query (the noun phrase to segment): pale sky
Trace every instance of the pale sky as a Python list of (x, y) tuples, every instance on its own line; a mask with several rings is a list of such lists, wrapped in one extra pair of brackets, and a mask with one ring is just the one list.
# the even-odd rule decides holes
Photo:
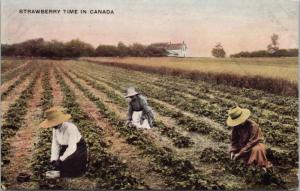
[[(274, 33), (279, 35), (280, 48), (298, 48), (298, 0), (293, 0), (1, 0), (1, 42), (9, 44), (42, 37), (46, 40), (54, 39), (65, 42), (77, 38), (91, 44), (96, 47), (100, 44), (108, 44), (115, 45), (120, 41), (129, 44), (136, 42), (144, 44), (159, 42), (180, 42), (185, 41), (188, 47), (188, 56), (211, 56), (211, 49), (217, 42), (221, 42), (227, 54), (236, 53), (242, 51), (251, 51), (261, 49), (265, 49), (270, 42), (270, 36)], [(81, 15), (51, 14), (47, 15), (35, 14), (19, 14), (19, 9), (114, 9), (114, 15)]]

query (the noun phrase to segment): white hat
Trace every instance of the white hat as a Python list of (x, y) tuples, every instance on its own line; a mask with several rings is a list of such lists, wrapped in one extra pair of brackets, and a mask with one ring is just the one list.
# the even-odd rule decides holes
[(128, 97), (135, 96), (133, 95), (138, 95), (139, 94), (135, 89), (134, 87), (130, 87), (127, 89), (127, 93), (125, 97), (127, 98)]

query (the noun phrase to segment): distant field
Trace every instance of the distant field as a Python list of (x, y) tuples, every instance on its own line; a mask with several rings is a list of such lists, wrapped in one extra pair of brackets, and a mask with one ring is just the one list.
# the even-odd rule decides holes
[(143, 65), (160, 66), (183, 69), (188, 70), (196, 70), (208, 72), (212, 72), (223, 73), (223, 72), (244, 75), (261, 75), (266, 77), (281, 78), (291, 81), (296, 82), (298, 78), (298, 58), (294, 57), (290, 58), (227, 58), (223, 59), (207, 58), (173, 58), (169, 57), (157, 58), (143, 58), (135, 57), (121, 58), (101, 57), (96, 58), (88, 58), (91, 60), (103, 61), (108, 62), (115, 62), (137, 64)]

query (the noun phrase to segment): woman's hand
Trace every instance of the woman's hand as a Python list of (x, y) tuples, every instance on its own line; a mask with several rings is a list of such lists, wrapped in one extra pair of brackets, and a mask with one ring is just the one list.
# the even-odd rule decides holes
[(125, 122), (125, 126), (128, 126), (131, 122), (132, 121), (128, 120)]
[(56, 169), (60, 169), (62, 161), (59, 159), (55, 161), (52, 161), (51, 163), (54, 167)]
[(230, 152), (230, 159), (233, 160), (235, 154), (232, 152)]
[(52, 162), (51, 160), (51, 165), (54, 166), (56, 161), (54, 159)]

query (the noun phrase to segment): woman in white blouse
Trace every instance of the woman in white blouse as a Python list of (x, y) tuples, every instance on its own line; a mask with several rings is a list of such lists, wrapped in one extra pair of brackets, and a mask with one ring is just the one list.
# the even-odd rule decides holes
[(55, 169), (60, 171), (60, 177), (74, 177), (82, 175), (86, 170), (87, 158), (87, 149), (86, 144), (79, 131), (77, 127), (72, 123), (67, 121), (71, 118), (72, 115), (64, 114), (59, 107), (54, 107), (49, 109), (45, 112), (46, 118), (40, 125), (43, 128), (53, 128), (53, 132), (51, 154), (51, 162)]

